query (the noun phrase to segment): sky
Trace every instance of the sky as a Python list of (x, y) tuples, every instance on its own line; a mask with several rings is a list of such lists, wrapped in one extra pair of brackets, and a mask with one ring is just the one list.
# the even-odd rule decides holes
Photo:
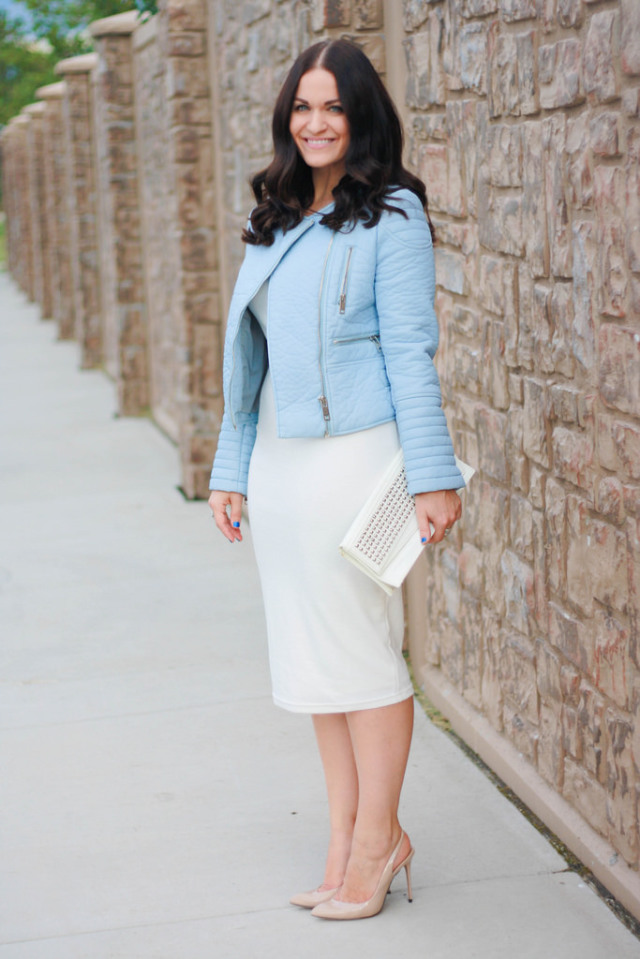
[(21, 3), (15, 2), (15, 0), (0, 0), (0, 10), (6, 11), (9, 15), (20, 17), (25, 23), (29, 23), (29, 13)]

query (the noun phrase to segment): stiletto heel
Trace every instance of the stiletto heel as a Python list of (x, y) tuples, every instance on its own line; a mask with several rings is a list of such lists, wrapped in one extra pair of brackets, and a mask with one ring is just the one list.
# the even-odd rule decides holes
[(408, 901), (412, 902), (413, 900), (411, 878), (411, 860), (413, 853), (413, 849), (412, 852), (408, 858), (404, 866), (406, 875), (407, 889), (407, 893)]
[(394, 870), (394, 862), (402, 845), (405, 835), (403, 831), (399, 842), (393, 851), (383, 870), (373, 895), (367, 900), (363, 902), (348, 902), (333, 898), (321, 903), (312, 910), (312, 915), (321, 918), (339, 920), (348, 920), (372, 917), (380, 912), (384, 904), (386, 896), (393, 880), (400, 870), (404, 867), (407, 875), (408, 895), (410, 902), (412, 898), (410, 876), (410, 866), (414, 851), (413, 847), (401, 863)]

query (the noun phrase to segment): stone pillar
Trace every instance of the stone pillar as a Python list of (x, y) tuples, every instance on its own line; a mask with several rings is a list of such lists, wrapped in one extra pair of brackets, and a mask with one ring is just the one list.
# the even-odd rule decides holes
[(142, 259), (134, 95), (132, 34), (139, 22), (137, 12), (131, 11), (94, 22), (89, 29), (96, 43), (98, 63), (94, 76), (94, 93), (98, 166), (101, 200), (100, 258), (103, 265), (103, 306), (105, 317), (105, 342), (109, 369), (116, 377), (119, 412), (123, 415), (139, 415), (149, 407), (149, 377), (147, 319)]
[(207, 13), (205, 0), (168, 0), (161, 9), (162, 45), (166, 52), (168, 112), (168, 152), (172, 188), (177, 200), (175, 226), (179, 257), (178, 315), (180, 319), (178, 339), (179, 431), (183, 489), (188, 498), (207, 497), (211, 465), (222, 415), (222, 393), (221, 366), (222, 358), (218, 247), (219, 239), (214, 190), (213, 134), (207, 55)]
[(46, 273), (51, 277), (51, 314), (57, 325), (60, 339), (74, 338), (74, 319), (69, 234), (69, 211), (68, 178), (66, 166), (66, 147), (64, 133), (64, 108), (65, 86), (63, 81), (40, 88), (36, 92), (37, 97), (44, 102), (43, 129), (45, 196), (47, 230), (49, 241)]
[(80, 346), (80, 363), (83, 368), (97, 367), (102, 361), (102, 341), (100, 299), (100, 282), (97, 251), (98, 237), (97, 204), (95, 170), (95, 154), (90, 89), (90, 76), (97, 63), (97, 56), (92, 53), (63, 60), (56, 67), (56, 73), (65, 78), (64, 117), (70, 224), (69, 235), (73, 290), (75, 336)]
[(33, 251), (34, 247), (32, 219), (32, 209), (29, 176), (28, 130), (31, 120), (28, 114), (22, 113), (11, 121), (13, 146), (11, 153), (13, 158), (13, 197), (14, 195), (12, 226), (9, 239), (12, 249), (12, 262), (15, 279), (31, 301), (35, 298), (34, 263)]
[(45, 108), (44, 103), (34, 103), (24, 108), (23, 112), (29, 115), (31, 120), (28, 129), (28, 172), (30, 188), (31, 215), (33, 228), (34, 296), (40, 308), (42, 318), (50, 318), (52, 314), (52, 295), (50, 261), (50, 237), (47, 218), (43, 124)]

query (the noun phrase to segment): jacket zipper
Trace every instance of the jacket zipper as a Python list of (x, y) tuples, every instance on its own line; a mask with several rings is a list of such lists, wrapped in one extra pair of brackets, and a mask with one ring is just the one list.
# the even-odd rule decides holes
[(333, 340), (334, 345), (338, 345), (361, 341), (369, 340), (376, 344), (379, 351), (381, 351), (380, 339), (378, 334), (367, 334), (358, 336), (339, 338)]
[[(228, 392), (230, 399), (232, 392), (232, 383), (236, 365), (236, 343), (242, 322), (242, 315), (241, 317), (234, 336), (232, 347), (232, 366), (229, 381), (229, 387)], [(270, 272), (261, 282), (248, 300), (244, 310), (246, 310), (250, 302), (257, 293), (264, 282), (269, 278), (276, 268), (282, 258), (289, 248), (287, 246), (287, 250), (283, 251)], [(232, 404), (230, 402), (230, 416), (233, 428), (237, 430), (237, 424)], [(298, 239), (313, 225), (314, 221), (310, 218), (309, 222), (300, 233), (296, 239)]]
[(327, 265), (330, 253), (335, 237), (333, 232), (325, 257), (321, 277), (318, 298), (318, 335), (319, 349), (318, 360), (321, 382), (321, 394), (318, 398), (321, 405), (325, 427), (325, 437), (329, 435), (330, 412), (326, 395), (325, 379), (323, 371), (322, 360), (322, 296)]
[(348, 248), (346, 264), (341, 286), (339, 298), (339, 313), (344, 314), (346, 310), (347, 289), (350, 265), (353, 250), (353, 246)]

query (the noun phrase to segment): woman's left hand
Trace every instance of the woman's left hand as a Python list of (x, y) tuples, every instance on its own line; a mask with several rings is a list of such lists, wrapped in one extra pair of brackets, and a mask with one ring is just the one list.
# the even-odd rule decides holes
[[(460, 517), (462, 512), (461, 499), (454, 490), (444, 490), (415, 494), (415, 506), (421, 539), (425, 542), (435, 544), (441, 542), (446, 534)], [(430, 527), (431, 523), (435, 529), (432, 534)]]

